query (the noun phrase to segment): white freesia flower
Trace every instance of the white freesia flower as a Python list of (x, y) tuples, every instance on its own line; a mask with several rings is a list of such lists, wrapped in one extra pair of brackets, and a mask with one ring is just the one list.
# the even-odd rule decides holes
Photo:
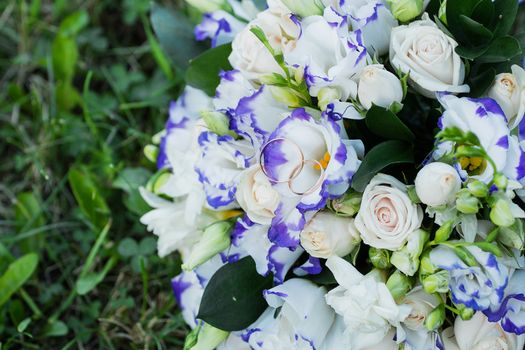
[(352, 264), (339, 257), (333, 256), (327, 259), (326, 266), (331, 270), (339, 285), (326, 295), (326, 301), (337, 313), (343, 317), (346, 328), (345, 334), (350, 349), (359, 350), (378, 344), (391, 330), (394, 326), (397, 330), (396, 341), (401, 342), (406, 338), (400, 323), (406, 319), (410, 311), (410, 307), (403, 305), (397, 305), (384, 282), (379, 280), (375, 274), (362, 275)]
[(444, 331), (442, 336), (444, 344), (446, 350), (522, 350), (525, 343), (525, 335), (518, 336), (512, 333), (505, 332), (497, 322), (489, 322), (484, 314), (478, 311), (470, 320), (466, 321), (457, 316), (453, 327), (449, 328)]
[(142, 198), (154, 209), (140, 217), (141, 223), (147, 226), (148, 231), (151, 231), (158, 236), (157, 248), (159, 257), (164, 257), (176, 250), (180, 251), (183, 257), (183, 260), (202, 235), (203, 229), (214, 221), (213, 218), (203, 213), (199, 215), (193, 223), (189, 224), (185, 219), (186, 213), (186, 201), (179, 201), (173, 202), (159, 197), (143, 188), (139, 188)]
[(311, 256), (325, 259), (333, 255), (342, 257), (347, 255), (360, 243), (360, 237), (354, 223), (354, 219), (337, 216), (329, 212), (319, 212), (309, 221), (301, 233), (300, 236), (302, 246)]
[(439, 162), (434, 162), (426, 165), (419, 171), (415, 180), (415, 184), (416, 192), (421, 202), (431, 207), (439, 206), (454, 202), (456, 193), (461, 189), (461, 180), (457, 171), (455, 168), (445, 163)]
[[(292, 349), (303, 350), (310, 350), (321, 349), (326, 336), (333, 322), (335, 314), (324, 301), (325, 288), (317, 286), (313, 283), (303, 279), (292, 279), (265, 292), (265, 297), (269, 307), (258, 320), (243, 333), (243, 337), (254, 350), (288, 350)], [(276, 316), (276, 309), (280, 310)]]
[(407, 25), (397, 27), (393, 29), (390, 46), (390, 59), (393, 66), (410, 75), (409, 82), (422, 94), (428, 97), (435, 98), (435, 92), (465, 93), (470, 91), (469, 85), (462, 85), (465, 77), (465, 66), (455, 49), (458, 45), (456, 41), (445, 34), (429, 19), (428, 15), (424, 15), (422, 20), (415, 21)]
[(400, 81), (398, 77), (392, 73), (384, 69), (383, 65), (377, 64), (370, 65), (362, 70), (358, 85), (358, 98), (361, 103), (366, 109), (370, 109), (373, 104), (386, 108), (390, 107), (395, 102), (401, 103), (403, 98), (403, 89)]
[(504, 112), (508, 120), (510, 129), (514, 129), (522, 120), (525, 114), (525, 71), (520, 66), (514, 65), (512, 67), (512, 74), (508, 73), (501, 73), (496, 76), (494, 83), (488, 93), (488, 96), (496, 100)]
[(299, 28), (292, 19), (290, 13), (277, 13), (270, 8), (262, 12), (241, 31), (235, 38), (232, 43), (232, 52), (229, 58), (232, 67), (240, 71), (248, 79), (253, 80), (257, 80), (264, 75), (273, 73), (284, 74), (282, 69), (262, 42), (251, 32), (251, 28), (258, 27), (262, 30), (271, 46), (277, 51), (286, 52), (293, 49), (295, 45), (295, 40), (299, 35)]
[(364, 243), (376, 248), (386, 249), (394, 251), (402, 247), (406, 242), (410, 234), (419, 228), (423, 219), (423, 211), (419, 206), (411, 202), (408, 196), (406, 186), (398, 180), (391, 176), (383, 174), (377, 174), (370, 182), (364, 191), (360, 210), (356, 217), (355, 223), (357, 228), (360, 233)]
[(260, 165), (256, 164), (244, 171), (237, 188), (236, 197), (237, 201), (246, 214), (253, 222), (264, 225), (269, 225), (275, 215), (277, 208), (280, 203), (280, 195), (272, 186), (266, 175), (261, 170)]

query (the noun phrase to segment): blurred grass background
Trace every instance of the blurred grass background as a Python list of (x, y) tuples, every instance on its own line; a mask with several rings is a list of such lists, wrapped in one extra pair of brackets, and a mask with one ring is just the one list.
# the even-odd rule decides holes
[(169, 101), (179, 94), (182, 82), (181, 73), (167, 63), (151, 32), (148, 14), (150, 0), (55, 0), (0, 0), (0, 349), (181, 349), (186, 329), (171, 293), (170, 278), (177, 274), (180, 263), (175, 256), (161, 261), (156, 255), (156, 239), (137, 221), (147, 207), (138, 194), (137, 188), (145, 183), (155, 169), (143, 154), (143, 148), (164, 125)]

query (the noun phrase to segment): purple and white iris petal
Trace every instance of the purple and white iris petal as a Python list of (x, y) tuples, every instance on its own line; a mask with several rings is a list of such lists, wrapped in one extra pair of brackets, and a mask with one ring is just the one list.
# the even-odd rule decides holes
[(236, 70), (232, 70), (230, 71), (221, 71), (219, 75), (221, 79), (219, 85), (216, 90), (216, 94), (213, 100), (213, 104), (216, 110), (228, 113), (233, 113), (237, 107), (240, 100), (244, 97), (250, 96), (255, 90), (249, 81), (244, 77), (240, 71)]
[(279, 124), (289, 112), (287, 106), (275, 100), (267, 86), (263, 85), (251, 95), (241, 98), (236, 109), (232, 114), (230, 122), (230, 128), (238, 134), (250, 140), (255, 149), (259, 149), (265, 142), (270, 134)]
[(525, 333), (525, 270), (517, 270), (512, 276), (506, 289), (504, 300), (498, 308), (493, 308), (484, 312), (490, 322), (500, 322), (503, 329), (508, 332), (520, 335)]
[[(177, 135), (177, 139), (184, 137), (188, 137), (187, 133), (192, 127), (192, 123), (199, 119), (201, 112), (212, 108), (211, 99), (203, 91), (187, 86), (184, 91), (177, 100), (170, 103), (169, 110), (169, 117), (166, 123), (166, 135), (161, 139), (159, 153), (157, 160), (157, 166), (159, 169), (172, 166), (169, 161), (167, 153), (167, 138), (171, 133), (178, 132), (184, 136)], [(187, 139), (182, 139), (175, 146), (179, 148), (186, 148), (192, 143)]]
[(353, 104), (349, 102), (333, 101), (327, 105), (326, 109), (323, 113), (328, 117), (334, 120), (349, 119), (357, 120), (361, 120), (365, 118), (362, 114), (358, 112)]
[[(324, 301), (325, 288), (317, 286), (311, 282), (301, 279), (291, 279), (280, 285), (264, 292), (269, 307), (261, 317), (243, 333), (243, 338), (253, 349), (262, 350), (287, 350), (291, 349), (308, 350), (323, 349), (323, 343), (333, 323), (334, 313)], [(275, 312), (279, 307), (280, 311), (275, 318)]]
[(525, 182), (525, 151), (523, 146), (514, 135), (508, 138), (508, 150), (507, 163), (504, 170), (504, 174), (510, 179), (515, 180), (519, 182)]
[(296, 276), (316, 275), (322, 272), (322, 267), (319, 259), (314, 257), (310, 256), (307, 261), (303, 264), (295, 268), (293, 271)]
[(366, 66), (368, 57), (367, 51), (363, 44), (360, 31), (353, 32), (344, 38), (339, 38), (338, 29), (321, 16), (311, 16), (304, 19), (301, 24), (302, 30), (301, 36), (297, 41), (295, 49), (285, 55), (286, 62), (292, 66), (304, 68), (304, 77), (312, 96), (317, 97), (321, 89), (325, 87), (335, 88), (340, 92), (340, 101), (346, 101), (350, 97), (355, 98), (357, 93), (357, 85), (356, 80), (361, 70)]
[(211, 46), (214, 47), (233, 41), (235, 35), (241, 31), (246, 26), (245, 22), (241, 21), (225, 11), (220, 10), (210, 13), (204, 13), (201, 23), (196, 26), (194, 31), (196, 40), (203, 41), (207, 39), (211, 39)]
[(216, 256), (193, 271), (185, 271), (173, 278), (171, 282), (174, 295), (181, 310), (184, 320), (191, 328), (195, 328), (199, 322), (196, 319), (204, 290), (211, 277), (223, 265), (219, 256)]
[(374, 53), (381, 55), (388, 53), (390, 42), (390, 36), (392, 29), (398, 25), (397, 21), (387, 7), (380, 1), (368, 1), (366, 4), (359, 7), (354, 8), (349, 18), (353, 29), (362, 31), (364, 44), (372, 56)]
[(202, 155), (196, 165), (196, 170), (199, 176), (199, 181), (203, 184), (209, 206), (214, 209), (224, 209), (236, 207), (235, 198), (236, 188), (242, 171), (250, 166), (250, 160), (254, 157), (249, 153), (253, 152), (252, 147), (248, 145), (246, 141), (237, 141), (228, 135), (222, 136), (209, 132), (203, 132), (199, 137), (199, 144), (202, 150)]
[(264, 276), (271, 272), (274, 276), (275, 283), (282, 283), (290, 268), (304, 251), (299, 247), (293, 250), (286, 248), (280, 247), (270, 241), (268, 237), (269, 226), (257, 224), (252, 222), (246, 217), (238, 220), (232, 233), (232, 242), (239, 252), (244, 252), (252, 257), (256, 264), (256, 268), (258, 273)]
[(440, 246), (431, 251), (430, 256), (431, 262), (438, 267), (449, 272), (449, 285), (452, 295), (453, 302), (457, 304), (462, 304), (477, 311), (483, 311), (489, 309), (495, 309), (499, 307), (503, 299), (504, 291), (508, 283), (509, 272), (507, 267), (500, 262), (497, 257), (490, 253), (486, 252), (475, 246), (470, 246), (466, 247), (478, 262), (478, 266), (471, 267), (467, 265), (448, 247)]
[[(501, 108), (494, 100), (487, 98), (479, 99), (463, 98), (459, 98), (452, 95), (440, 95), (439, 100), (445, 109), (445, 112), (440, 120), (441, 128), (456, 127), (464, 131), (471, 131), (477, 136), (481, 144), (495, 163), (498, 171), (505, 169), (508, 160), (510, 131), (509, 131), (506, 118)], [(477, 174), (471, 177), (486, 182), (491, 181), (494, 171), (491, 166), (488, 164), (481, 174)]]

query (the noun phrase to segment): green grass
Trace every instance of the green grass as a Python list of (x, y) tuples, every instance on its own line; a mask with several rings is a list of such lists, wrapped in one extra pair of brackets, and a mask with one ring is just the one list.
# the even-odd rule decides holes
[(97, 1), (0, 0), (0, 277), (0, 344), (0, 349), (181, 349), (186, 329), (171, 292), (170, 280), (180, 269), (176, 257), (161, 260), (156, 256), (155, 240), (137, 220), (147, 208), (136, 191), (156, 169), (141, 152), (164, 124), (169, 100), (179, 93), (181, 86), (180, 74), (162, 63), (162, 55), (148, 38), (148, 19), (149, 0)]

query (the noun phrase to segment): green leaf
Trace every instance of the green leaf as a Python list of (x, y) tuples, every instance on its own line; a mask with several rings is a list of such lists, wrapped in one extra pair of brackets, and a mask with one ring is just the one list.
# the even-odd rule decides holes
[(16, 260), (9, 265), (5, 273), (0, 278), (0, 307), (8, 301), (14, 293), (16, 293), (31, 276), (37, 268), (38, 262), (38, 255), (34, 253), (29, 253)]
[(494, 36), (498, 37), (507, 35), (511, 29), (515, 21), (518, 9), (518, 1), (514, 0), (497, 0), (494, 2), (495, 8), (495, 13), (494, 18), (495, 22), (494, 31)]
[(226, 331), (238, 331), (244, 329), (255, 321), (262, 314), (268, 305), (262, 295), (263, 290), (271, 288), (273, 279), (271, 275), (264, 277), (258, 274), (255, 268), (255, 263), (251, 257), (245, 257), (237, 262), (226, 265), (222, 267), (213, 275), (204, 292), (197, 318), (219, 329)]
[(482, 0), (473, 9), (471, 18), (478, 22), (486, 25), (490, 24), (494, 16), (495, 8), (494, 4), (492, 0)]
[(89, 21), (89, 15), (85, 10), (81, 10), (73, 13), (66, 17), (61, 23), (59, 27), (59, 35), (68, 36), (75, 36), (83, 29), (88, 25)]
[[(15, 205), (15, 216), (16, 226), (19, 233), (22, 233), (45, 225), (46, 222), (44, 217), (42, 207), (33, 192), (25, 192), (17, 195)], [(23, 240), (19, 243), (21, 250), (25, 253), (37, 251), (42, 247), (42, 233), (38, 234)]]
[(215, 91), (220, 82), (219, 74), (221, 70), (230, 70), (232, 69), (228, 59), (231, 52), (231, 44), (225, 44), (211, 49), (205, 52), (191, 61), (190, 65), (187, 70), (185, 77), (185, 81), (189, 85), (202, 90), (212, 97), (215, 93)]
[(500, 62), (507, 61), (518, 55), (522, 54), (522, 49), (521, 49), (519, 41), (515, 38), (511, 36), (507, 36), (498, 38), (493, 41), (485, 52), (480, 57), (476, 58), (479, 63), (496, 63)]
[(21, 321), (17, 326), (17, 331), (20, 333), (24, 333), (27, 328), (31, 322), (33, 320), (29, 317)]
[(118, 246), (118, 253), (124, 257), (129, 257), (138, 254), (139, 250), (139, 246), (134, 239), (128, 237), (123, 239)]
[(138, 247), (138, 253), (141, 255), (146, 256), (154, 254), (157, 248), (157, 240), (153, 237), (149, 236), (151, 237), (146, 237), (142, 239)]
[(74, 196), (77, 201), (82, 212), (95, 227), (99, 229), (103, 228), (107, 224), (110, 212), (109, 208), (105, 200), (95, 182), (93, 175), (89, 172), (87, 168), (79, 166), (74, 166), (69, 170), (68, 177), (69, 183), (72, 189)]
[(75, 285), (76, 291), (79, 295), (84, 295), (88, 293), (94, 289), (99, 284), (103, 281), (107, 274), (113, 267), (117, 261), (117, 257), (111, 257), (106, 263), (102, 271), (95, 273), (84, 273), (80, 276)]
[(49, 337), (57, 337), (64, 336), (68, 334), (69, 330), (68, 326), (63, 322), (61, 321), (55, 321), (50, 323), (45, 327), (44, 332), (44, 336)]
[(352, 180), (352, 188), (360, 192), (364, 191), (365, 188), (371, 179), (380, 171), (391, 165), (405, 163), (414, 163), (413, 150), (411, 146), (404, 142), (396, 140), (392, 140), (381, 143), (370, 150), (365, 156), (361, 165)]
[(150, 25), (145, 16), (143, 20), (143, 25), (152, 54), (155, 60), (163, 72), (166, 77), (170, 80), (174, 80), (174, 74), (171, 68), (171, 64), (161, 46), (150, 29)]
[(152, 174), (149, 170), (141, 167), (134, 168), (128, 167), (121, 171), (118, 176), (113, 183), (113, 187), (120, 189), (128, 193), (132, 193), (132, 192), (140, 187), (145, 185), (148, 181)]
[(414, 142), (415, 137), (411, 130), (392, 112), (382, 107), (375, 105), (367, 111), (365, 122), (370, 131), (379, 136), (389, 139), (404, 140), (402, 141)]
[(469, 43), (470, 39), (467, 34), (463, 30), (462, 23), (460, 19), (462, 15), (469, 17), (471, 16), (476, 6), (479, 2), (479, 0), (456, 0), (454, 1), (448, 1), (446, 8), (446, 16), (449, 29), (457, 40), (461, 43)]
[(479, 97), (484, 95), (494, 81), (496, 74), (496, 70), (492, 67), (487, 69), (483, 69), (479, 75), (473, 76), (471, 74), (469, 85), (471, 89), (470, 95), (474, 97)]
[(196, 42), (194, 38), (193, 23), (183, 14), (172, 10), (160, 5), (153, 3), (151, 9), (151, 14), (150, 18), (152, 26), (159, 42), (164, 51), (171, 59), (176, 66), (184, 69), (188, 67), (189, 61), (191, 58), (195, 57), (205, 50), (206, 46), (202, 43)]
[(488, 47), (473, 47), (461, 46), (457, 46), (455, 50), (456, 53), (463, 58), (471, 60), (473, 60), (477, 58), (483, 54), (487, 51)]
[(482, 24), (464, 15), (459, 15), (459, 21), (461, 24), (464, 32), (468, 34), (473, 42), (478, 43), (488, 43), (493, 37), (493, 33)]

